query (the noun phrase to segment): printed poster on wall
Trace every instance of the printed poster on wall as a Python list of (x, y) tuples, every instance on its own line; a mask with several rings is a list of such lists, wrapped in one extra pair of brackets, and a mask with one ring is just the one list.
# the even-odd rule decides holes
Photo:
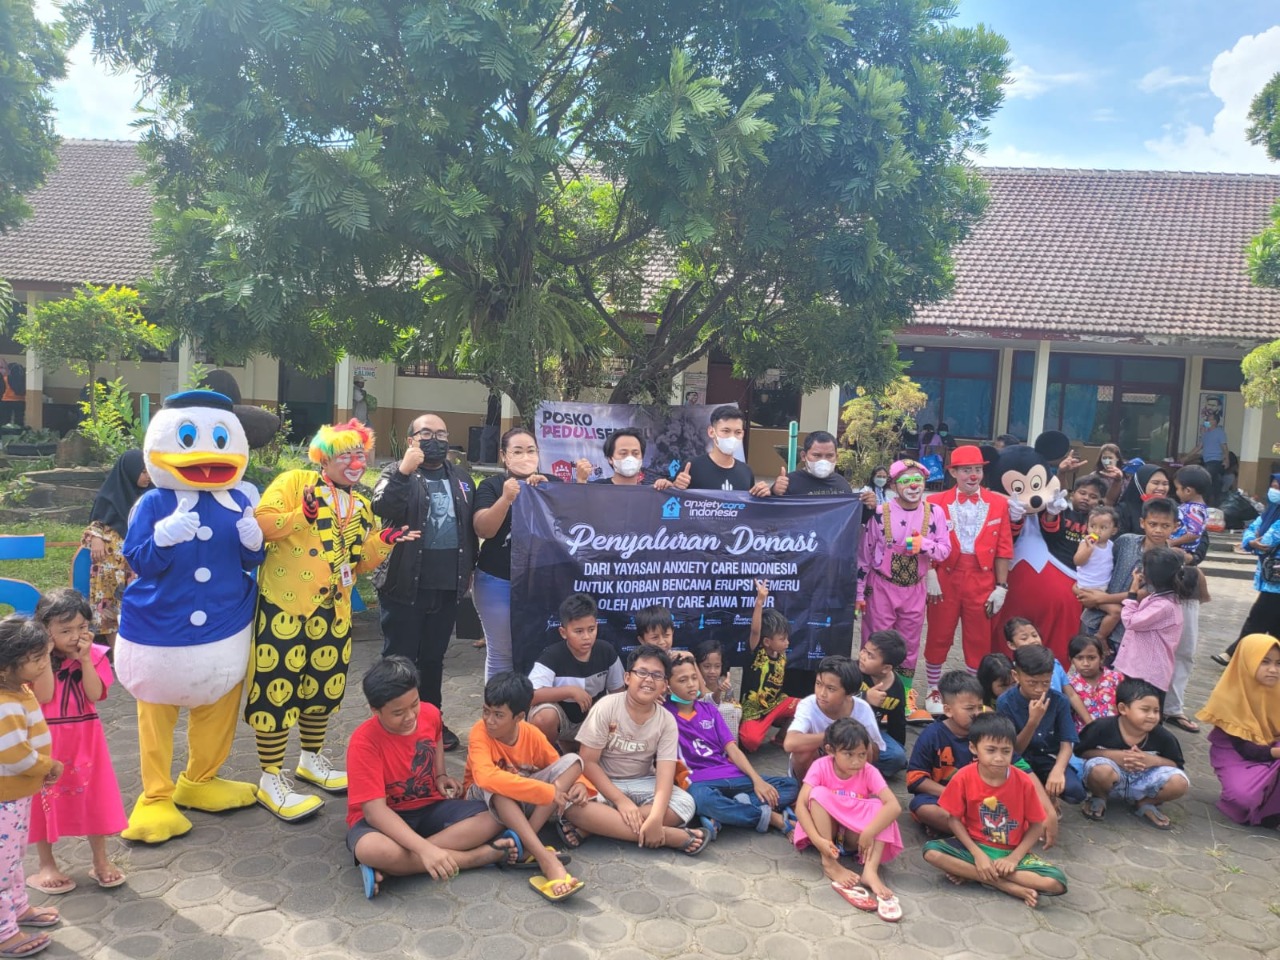
[(826, 655), (851, 653), (854, 619), (855, 556), (861, 527), (861, 502), (852, 497), (754, 498), (742, 492), (700, 491), (654, 491), (650, 488), (551, 484), (523, 488), (512, 509), (512, 572), (511, 618), (516, 669), (527, 671), (543, 647), (559, 639), (558, 606), (571, 592), (588, 592), (599, 602), (599, 639), (612, 643), (623, 657), (637, 645), (633, 613), (654, 603), (668, 606), (675, 620), (675, 647), (690, 648), (706, 638), (718, 639), (730, 666), (748, 662), (748, 640), (758, 578), (769, 582), (769, 602), (786, 616), (791, 628), (788, 664), (810, 670)]
[[(538, 406), (535, 427), (542, 466), (563, 480), (572, 483), (576, 461), (584, 458), (593, 465), (588, 480), (613, 476), (603, 452), (603, 444), (610, 434), (623, 427), (638, 428), (645, 440), (644, 472), (648, 475), (673, 479), (684, 464), (707, 452), (709, 417), (715, 406), (695, 405), (663, 408), (624, 404), (595, 404), (548, 400)], [(743, 455), (740, 449), (736, 457), (742, 461)]]

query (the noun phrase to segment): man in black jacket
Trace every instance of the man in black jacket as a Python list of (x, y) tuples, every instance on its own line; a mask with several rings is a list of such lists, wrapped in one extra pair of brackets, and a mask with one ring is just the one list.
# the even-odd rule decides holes
[[(448, 463), (448, 429), (442, 418), (428, 413), (416, 419), (410, 427), (407, 450), (401, 460), (384, 468), (376, 485), (372, 502), (373, 510), (387, 525), (422, 530), (421, 540), (396, 545), (387, 562), (375, 572), (373, 580), (379, 595), (384, 642), (383, 656), (402, 655), (414, 662), (420, 674), (420, 698), (440, 708), (443, 658), (455, 626), (458, 601), (469, 589), (477, 548), (471, 517), (474, 492), (470, 476)], [(455, 734), (445, 725), (443, 735), (445, 750), (455, 749), (459, 743)]]

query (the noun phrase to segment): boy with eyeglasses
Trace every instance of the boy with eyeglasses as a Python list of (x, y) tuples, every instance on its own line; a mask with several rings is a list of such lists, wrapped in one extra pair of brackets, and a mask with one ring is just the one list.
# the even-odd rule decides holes
[(693, 797), (674, 783), (679, 750), (679, 735), (675, 718), (662, 706), (671, 672), (671, 661), (664, 650), (646, 643), (633, 651), (628, 659), (624, 691), (606, 696), (592, 707), (576, 737), (586, 776), (599, 793), (594, 801), (570, 806), (559, 826), (563, 843), (570, 848), (578, 846), (587, 835), (598, 834), (652, 848), (667, 847), (694, 856), (703, 851), (710, 838), (706, 829), (684, 827), (696, 813)]

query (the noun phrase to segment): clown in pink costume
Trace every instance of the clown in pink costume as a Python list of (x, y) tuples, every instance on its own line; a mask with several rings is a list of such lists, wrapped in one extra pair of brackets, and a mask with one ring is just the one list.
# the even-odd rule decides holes
[(899, 460), (890, 467), (890, 479), (895, 485), (898, 497), (879, 506), (865, 528), (859, 546), (858, 560), (857, 607), (863, 618), (863, 640), (873, 631), (896, 629), (906, 641), (907, 655), (900, 669), (905, 685), (909, 686), (915, 671), (925, 619), (926, 601), (926, 576), (931, 563), (940, 563), (949, 557), (951, 546), (946, 517), (941, 507), (924, 501), (926, 470), (915, 460)]

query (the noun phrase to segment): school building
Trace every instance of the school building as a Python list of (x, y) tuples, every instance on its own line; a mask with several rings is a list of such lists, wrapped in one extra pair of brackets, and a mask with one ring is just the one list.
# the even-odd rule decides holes
[[(1280, 291), (1253, 288), (1245, 270), (1244, 249), (1280, 196), (1280, 176), (1155, 172), (989, 168), (991, 203), (984, 219), (956, 252), (956, 287), (949, 300), (923, 307), (897, 338), (901, 356), (931, 399), (919, 423), (946, 423), (961, 440), (988, 440), (1003, 432), (1031, 438), (1043, 429), (1063, 430), (1086, 456), (1104, 442), (1117, 441), (1126, 457), (1174, 458), (1196, 446), (1203, 409), (1220, 409), (1244, 488), (1260, 493), (1280, 458), (1272, 452), (1280, 437), (1276, 410), (1243, 407), (1239, 362), (1254, 346), (1280, 337)], [(36, 215), (0, 240), (0, 274), (12, 283), (21, 306), (66, 295), (78, 283), (133, 283), (151, 272), (150, 201), (134, 146), (129, 142), (68, 140), (60, 150), (60, 166), (30, 199)], [(371, 419), (380, 436), (381, 454), (420, 412), (438, 412), (448, 422), (454, 443), (466, 445), (472, 428), (509, 425), (517, 413), (508, 400), (491, 404), (486, 389), (471, 379), (442, 376), (433, 368), (345, 357), (328, 376), (310, 377), (264, 355), (229, 369), (248, 403), (288, 404), (299, 439), (330, 419), (350, 416), (357, 376), (378, 403)], [(749, 414), (748, 459), (758, 474), (776, 473), (788, 421), (797, 418), (802, 432), (837, 428), (841, 390), (825, 390), (803, 396), (782, 382), (737, 380), (727, 359), (714, 355), (682, 376), (675, 397), (706, 403), (738, 402)], [(80, 379), (68, 370), (45, 371), (8, 336), (0, 338), (0, 355), (26, 367), (26, 422), (67, 430), (77, 421)], [(156, 401), (185, 381), (192, 363), (205, 361), (196, 345), (181, 343), (167, 352), (101, 371)]]

